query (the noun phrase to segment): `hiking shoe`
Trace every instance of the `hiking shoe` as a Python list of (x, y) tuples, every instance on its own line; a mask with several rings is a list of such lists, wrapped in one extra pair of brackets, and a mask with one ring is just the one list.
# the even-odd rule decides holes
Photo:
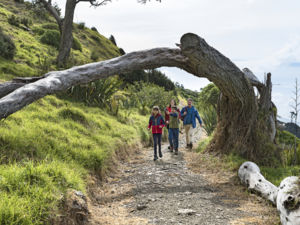
[(172, 146), (168, 146), (168, 149), (172, 148), (170, 147)]
[(190, 149), (194, 148), (193, 147), (193, 143), (190, 143)]
[(178, 149), (175, 149), (175, 153), (173, 154), (178, 155)]
[(188, 144), (187, 143), (186, 148), (190, 148), (190, 144)]
[(162, 158), (163, 157), (162, 152), (159, 152), (159, 157)]
[(172, 152), (173, 152), (173, 146), (170, 146), (170, 147), (169, 151)]
[(159, 158), (156, 156), (155, 156), (154, 157), (153, 161), (155, 161)]

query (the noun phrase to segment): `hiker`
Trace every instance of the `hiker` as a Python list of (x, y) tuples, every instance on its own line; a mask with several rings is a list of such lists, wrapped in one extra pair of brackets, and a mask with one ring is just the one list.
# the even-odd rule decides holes
[(172, 110), (170, 114), (169, 113), (170, 118), (169, 123), (169, 134), (171, 138), (170, 139), (170, 150), (172, 153), (174, 148), (175, 155), (178, 155), (178, 148), (179, 130), (179, 117), (180, 113), (179, 113), (177, 108), (176, 106), (172, 106)]
[(157, 154), (157, 146), (158, 144), (159, 152), (159, 157), (161, 158), (163, 157), (161, 149), (161, 141), (163, 128), (165, 124), (164, 120), (160, 113), (159, 107), (158, 106), (154, 106), (152, 110), (152, 115), (150, 116), (148, 128), (149, 131), (152, 126), (153, 141), (154, 143), (154, 161), (156, 161), (158, 159)]
[(192, 104), (193, 103), (191, 98), (189, 98), (188, 101), (188, 105), (181, 110), (181, 116), (183, 120), (184, 127), (186, 135), (186, 139), (187, 147), (188, 148), (192, 149), (193, 145), (192, 134), (193, 136), (193, 129), (196, 128), (196, 117), (199, 122), (199, 123), (202, 128), (202, 121), (197, 110), (196, 109)]
[[(176, 102), (173, 98), (170, 102), (169, 106), (167, 108), (166, 106), (165, 113), (165, 121), (167, 126), (168, 132), (168, 139), (170, 143), (170, 146), (169, 144), (168, 149), (172, 152), (171, 148), (172, 144), (172, 133), (170, 133), (169, 128), (170, 112), (171, 114), (172, 108), (172, 107), (176, 106)], [(180, 119), (180, 111), (178, 108), (177, 111)]]

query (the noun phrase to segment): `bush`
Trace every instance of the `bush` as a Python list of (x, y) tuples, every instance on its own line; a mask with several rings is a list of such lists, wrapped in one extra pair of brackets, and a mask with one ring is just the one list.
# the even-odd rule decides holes
[(35, 27), (31, 30), (35, 33), (33, 34), (41, 35), (45, 33), (45, 30), (43, 28), (37, 27)]
[(29, 27), (32, 23), (33, 22), (29, 19), (24, 17), (20, 20), (20, 23), (27, 27)]
[(14, 43), (10, 37), (2, 32), (1, 27), (0, 29), (0, 56), (1, 56), (7, 59), (13, 59), (14, 57), (16, 52), (16, 48)]
[(92, 27), (91, 30), (95, 31), (95, 32), (99, 33), (96, 27)]
[(60, 35), (59, 31), (53, 30), (47, 30), (41, 37), (40, 39), (41, 43), (49, 45), (57, 48), (58, 49), (59, 49), (60, 41)]
[(20, 3), (24, 3), (24, 0), (14, 0), (15, 2)]
[(109, 38), (110, 41), (116, 46), (117, 46), (116, 41), (113, 35), (112, 34)]
[(81, 30), (85, 29), (85, 24), (86, 23), (82, 22), (78, 24), (78, 29), (82, 29)]
[(121, 48), (119, 48), (119, 52), (121, 55), (125, 55), (127, 53)]
[(77, 38), (73, 37), (73, 42), (72, 47), (75, 51), (76, 50), (82, 51), (82, 47), (80, 42)]
[(201, 113), (201, 117), (204, 123), (204, 127), (203, 127), (209, 137), (211, 135), (216, 127), (217, 123), (217, 114), (216, 109), (211, 106), (208, 106), (203, 109), (202, 109)]
[(96, 61), (97, 61), (100, 56), (100, 55), (99, 51), (95, 50), (92, 50), (91, 54), (91, 58), (90, 56), (91, 60)]
[(8, 17), (8, 22), (10, 25), (17, 26), (18, 27), (20, 23), (20, 20), (14, 15), (12, 15)]

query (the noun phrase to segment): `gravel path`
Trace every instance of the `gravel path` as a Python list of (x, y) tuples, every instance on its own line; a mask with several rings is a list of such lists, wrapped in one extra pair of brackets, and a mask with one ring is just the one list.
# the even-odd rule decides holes
[[(183, 136), (180, 141), (180, 148), (178, 157), (168, 151), (167, 144), (163, 144), (163, 158), (153, 163), (153, 155), (152, 148), (144, 149), (128, 162), (122, 164), (118, 173), (108, 179), (106, 183), (94, 191), (96, 200), (90, 203), (91, 214), (91, 224), (162, 224), (166, 225), (171, 224), (197, 224), (210, 225), (217, 224), (221, 225), (232, 224), (261, 224), (260, 221), (264, 224), (276, 224), (263, 219), (261, 212), (257, 212), (255, 205), (253, 210), (243, 210), (241, 204), (240, 196), (233, 196), (227, 193), (222, 186), (217, 186), (213, 184), (205, 178), (205, 174), (194, 173), (188, 169), (185, 155), (193, 154), (181, 147), (185, 145)], [(201, 130), (198, 128), (195, 136), (197, 142), (201, 137)], [(243, 198), (248, 198), (246, 193), (242, 193)]]

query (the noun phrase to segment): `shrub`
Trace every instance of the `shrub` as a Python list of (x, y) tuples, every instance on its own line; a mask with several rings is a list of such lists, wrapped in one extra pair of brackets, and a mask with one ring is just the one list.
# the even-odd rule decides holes
[(35, 33), (33, 34), (41, 35), (45, 33), (45, 30), (43, 28), (37, 27), (35, 27), (31, 30)]
[(57, 48), (58, 49), (59, 49), (60, 39), (60, 35), (59, 31), (53, 30), (47, 30), (41, 37), (40, 39), (41, 43), (49, 45)]
[(96, 27), (92, 27), (91, 30), (92, 30), (99, 33)]
[(110, 41), (116, 46), (117, 46), (116, 41), (113, 35), (112, 34), (109, 38)]
[(14, 26), (17, 26), (18, 27), (20, 23), (19, 19), (14, 15), (12, 15), (8, 17), (8, 23)]
[(0, 56), (1, 56), (7, 59), (13, 59), (15, 55), (16, 49), (15, 45), (11, 38), (7, 35), (2, 32), (1, 28), (0, 27)]
[(85, 28), (85, 24), (86, 23), (82, 22), (78, 24), (78, 29), (84, 30), (83, 29)]
[(91, 54), (91, 58), (90, 56), (91, 60), (96, 61), (98, 60), (99, 56), (100, 56), (99, 51), (95, 50), (92, 50)]
[(20, 3), (24, 3), (24, 0), (14, 0), (15, 2)]
[(42, 25), (42, 28), (52, 30), (59, 30), (59, 28), (57, 24), (53, 23), (46, 23)]
[(127, 53), (121, 48), (119, 48), (119, 52), (121, 55), (125, 55)]
[(76, 50), (82, 51), (82, 47), (80, 41), (76, 38), (74, 36), (73, 41), (72, 47), (75, 51)]
[(203, 127), (209, 137), (211, 135), (216, 127), (217, 123), (217, 113), (215, 108), (211, 106), (207, 106), (206, 108), (201, 111), (201, 117), (204, 123), (204, 127)]
[(20, 23), (27, 27), (30, 27), (28, 26), (32, 24), (32, 21), (29, 19), (24, 17), (20, 20)]

